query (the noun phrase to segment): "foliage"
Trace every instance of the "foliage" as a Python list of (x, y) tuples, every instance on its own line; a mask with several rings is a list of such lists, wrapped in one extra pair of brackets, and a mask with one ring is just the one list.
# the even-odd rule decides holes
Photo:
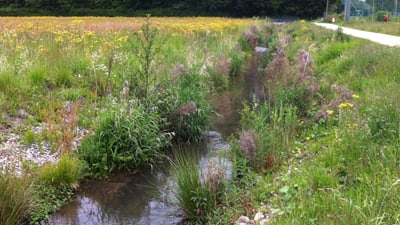
[[(272, 173), (262, 175), (250, 192), (256, 197), (251, 200), (252, 209), (263, 212), (274, 218), (273, 224), (374, 224), (379, 223), (398, 224), (400, 216), (394, 202), (399, 201), (399, 181), (397, 171), (399, 156), (399, 112), (400, 106), (398, 102), (399, 75), (398, 71), (399, 49), (380, 46), (364, 41), (351, 39), (347, 44), (335, 38), (333, 32), (325, 31), (326, 42), (322, 42), (319, 36), (317, 42), (311, 43), (316, 50), (309, 53), (321, 56), (315, 66), (318, 82), (326, 90), (319, 92), (322, 105), (315, 105), (325, 116), (302, 124), (294, 115), (292, 122), (286, 124), (295, 124), (293, 133), (289, 135), (290, 144), (285, 155), (287, 161), (281, 161), (281, 166)], [(272, 109), (257, 107), (262, 110), (254, 110), (249, 107), (244, 107), (242, 118), (245, 130), (253, 132), (256, 140), (262, 140), (262, 134), (259, 130), (268, 130), (267, 124), (272, 124), (272, 118), (284, 118), (290, 114), (286, 108), (292, 106), (281, 100), (284, 114), (276, 104)], [(244, 152), (239, 152), (241, 140), (232, 142), (232, 147), (235, 151), (235, 163), (238, 157), (247, 159)], [(231, 221), (235, 221), (239, 215), (234, 213), (235, 209), (227, 210), (221, 207), (218, 212), (224, 211), (231, 216)], [(226, 204), (238, 197), (234, 193), (228, 193)], [(291, 47), (302, 46), (296, 41), (305, 42), (299, 35), (298, 40), (294, 39), (294, 43), (290, 43)], [(288, 97), (290, 92), (283, 90), (280, 99)], [(293, 65), (290, 59), (295, 57), (289, 55), (285, 65)], [(285, 123), (275, 123), (279, 129), (285, 127)], [(221, 221), (217, 216), (213, 216), (212, 221)], [(266, 141), (260, 146), (268, 146)], [(283, 130), (278, 133), (289, 134)], [(279, 66), (275, 71), (281, 71)], [(249, 217), (252, 211), (246, 213)], [(238, 184), (233, 188), (240, 188)], [(282, 122), (282, 119), (273, 119)], [(241, 177), (246, 177), (247, 172)], [(300, 25), (297, 29), (302, 30)]]
[(154, 113), (149, 113), (140, 105), (131, 105), (126, 108), (117, 109), (113, 107), (100, 115), (99, 122), (94, 131), (94, 134), (86, 138), (83, 142), (79, 150), (79, 157), (86, 162), (88, 171), (92, 176), (101, 177), (113, 172), (120, 170), (125, 170), (134, 171), (144, 166), (152, 165), (161, 155), (160, 150), (169, 143), (169, 139), (167, 135), (162, 133), (159, 126), (160, 118)]
[(38, 179), (45, 184), (53, 186), (57, 188), (72, 188), (77, 186), (79, 182), (81, 176), (80, 171), (81, 166), (79, 160), (74, 156), (67, 154), (63, 154), (57, 163), (48, 163), (40, 167), (39, 172)]
[(200, 159), (197, 153), (191, 152), (184, 152), (180, 150), (176, 150), (172, 160), (172, 173), (177, 182), (177, 187), (176, 200), (178, 205), (185, 211), (185, 215), (188, 220), (197, 223), (199, 222), (204, 223), (214, 207), (221, 201), (221, 195), (225, 188), (224, 183), (225, 177), (225, 173), (224, 169), (220, 163), (211, 158), (204, 169), (199, 163)]
[(150, 19), (150, 15), (147, 15), (146, 19), (143, 24), (141, 28), (140, 33), (135, 33), (135, 40), (131, 41), (132, 45), (132, 51), (136, 54), (139, 66), (137, 64), (135, 71), (132, 71), (128, 81), (129, 83), (129, 90), (130, 96), (134, 96), (139, 99), (148, 100), (150, 95), (149, 91), (150, 85), (154, 84), (155, 78), (156, 66), (159, 64), (158, 60), (160, 60), (156, 58), (157, 53), (159, 53), (159, 49), (160, 43), (157, 43), (157, 36), (158, 32), (156, 28), (151, 26), (149, 19)]
[(387, 11), (377, 11), (375, 14), (375, 20), (378, 21), (384, 21), (384, 15), (388, 15), (389, 21), (390, 19), (391, 12)]
[[(269, 106), (269, 104), (263, 104), (256, 108), (255, 112), (247, 110), (241, 112), (245, 118), (254, 118), (249, 124), (243, 125), (253, 131), (246, 130), (242, 131), (240, 139), (240, 148), (245, 154), (246, 158), (253, 167), (261, 171), (266, 171), (277, 168), (283, 159), (289, 155), (289, 152), (294, 143), (294, 136), (296, 132), (297, 123), (296, 108), (289, 105), (283, 105), (282, 103), (273, 107)], [(251, 115), (255, 113), (256, 117)]]
[[(4, 13), (20, 15), (24, 12), (26, 14), (43, 15), (64, 15), (68, 16), (79, 15), (93, 15), (116, 16), (121, 15), (130, 16), (137, 15), (133, 12), (142, 10), (143, 14), (151, 11), (153, 15), (164, 16), (172, 16), (170, 11), (181, 16), (214, 16), (218, 15), (242, 17), (244, 16), (248, 17), (258, 15), (290, 15), (308, 18), (317, 17), (324, 10), (325, 3), (321, 1), (309, 1), (306, 7), (301, 1), (289, 2), (285, 0), (275, 0), (266, 2), (259, 0), (245, 0), (235, 1), (231, 0), (215, 1), (208, 0), (199, 2), (194, 0), (177, 0), (165, 2), (161, 1), (148, 2), (143, 0), (135, 1), (130, 1), (116, 0), (111, 3), (104, 0), (88, 0), (84, 1), (66, 0), (48, 1), (44, 0), (30, 1), (13, 1), (8, 0), (0, 2), (0, 6), (4, 8)], [(331, 5), (337, 5), (341, 2), (331, 2)], [(38, 12), (33, 10), (41, 10)]]
[(192, 100), (195, 104), (197, 109), (194, 113), (189, 116), (185, 116), (179, 115), (178, 117), (174, 118), (171, 124), (171, 128), (175, 133), (175, 139), (183, 141), (197, 141), (201, 140), (203, 133), (207, 129), (210, 124), (210, 117), (212, 110), (209, 104), (206, 100), (206, 96), (208, 92), (208, 88), (205, 81), (204, 82), (204, 77), (198, 74), (193, 71), (190, 71), (185, 74), (182, 74), (178, 79), (178, 100), (179, 104), (186, 104)]
[(25, 175), (21, 177), (15, 176), (14, 172), (7, 169), (4, 173), (0, 173), (0, 223), (6, 225), (10, 225), (19, 224), (25, 221), (28, 217), (29, 212), (35, 207), (35, 199), (33, 196), (32, 180), (29, 175)]
[(53, 213), (61, 208), (61, 206), (65, 204), (70, 200), (74, 193), (74, 189), (66, 186), (56, 187), (52, 185), (41, 183), (40, 181), (34, 185), (33, 189), (34, 193), (33, 195), (36, 202), (35, 208), (32, 209), (29, 213), (29, 220), (31, 224), (39, 224), (49, 219), (52, 213)]

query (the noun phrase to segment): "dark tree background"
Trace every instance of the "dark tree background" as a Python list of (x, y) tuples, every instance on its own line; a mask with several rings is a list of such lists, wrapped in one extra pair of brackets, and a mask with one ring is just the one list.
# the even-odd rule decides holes
[[(147, 11), (153, 15), (158, 16), (229, 16), (238, 17), (261, 16), (277, 17), (286, 16), (291, 16), (308, 19), (316, 18), (322, 16), (325, 10), (326, 4), (326, 0), (232, 0), (172, 0), (168, 1), (162, 0), (0, 0), (0, 14), (6, 15), (83, 15), (134, 16)], [(331, 4), (340, 4), (341, 0), (330, 0)]]

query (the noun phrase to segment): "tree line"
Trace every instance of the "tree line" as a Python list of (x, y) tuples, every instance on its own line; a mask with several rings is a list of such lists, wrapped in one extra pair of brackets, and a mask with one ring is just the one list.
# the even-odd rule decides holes
[[(308, 19), (321, 17), (326, 9), (326, 4), (327, 0), (234, 0), (171, 0), (167, 1), (163, 0), (0, 0), (0, 7), (3, 13), (8, 11), (17, 14), (37, 14), (78, 15), (84, 14), (91, 15), (107, 13), (114, 16), (123, 15), (134, 15), (138, 11), (146, 11), (153, 12), (158, 16), (166, 15), (187, 16), (205, 15), (210, 16), (214, 15), (221, 16), (247, 17), (250, 16), (269, 16), (273, 17), (284, 16), (293, 16)], [(330, 5), (340, 5), (342, 0), (330, 0)]]

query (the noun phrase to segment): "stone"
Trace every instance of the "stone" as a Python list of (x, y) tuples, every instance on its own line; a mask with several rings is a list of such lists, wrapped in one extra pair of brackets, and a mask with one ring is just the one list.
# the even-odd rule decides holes
[(264, 218), (264, 214), (260, 212), (257, 212), (254, 217), (254, 221), (258, 222), (259, 221)]
[(251, 220), (246, 216), (240, 216), (236, 222), (236, 224), (240, 225), (241, 224), (243, 223), (246, 224)]

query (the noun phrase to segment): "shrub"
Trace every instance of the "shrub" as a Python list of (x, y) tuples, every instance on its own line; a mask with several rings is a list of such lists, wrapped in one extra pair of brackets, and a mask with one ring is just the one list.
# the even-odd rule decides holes
[(244, 69), (244, 62), (245, 64), (244, 56), (238, 52), (237, 51), (233, 51), (231, 54), (231, 63), (229, 69), (229, 75), (234, 76), (240, 76)]
[(6, 172), (0, 174), (0, 224), (5, 225), (12, 225), (19, 224), (26, 220), (28, 215), (33, 208), (35, 204), (34, 199), (32, 193), (32, 181), (30, 177), (26, 176), (18, 177), (11, 171), (7, 170)]
[(169, 139), (167, 135), (162, 133), (159, 126), (160, 120), (157, 114), (146, 112), (142, 106), (138, 105), (133, 105), (126, 109), (109, 109), (100, 116), (98, 125), (95, 128), (94, 135), (90, 136), (84, 140), (79, 150), (79, 157), (87, 163), (89, 174), (95, 176), (104, 176), (114, 171), (123, 170), (135, 171), (141, 167), (150, 165), (158, 159), (161, 154), (160, 149), (169, 144)]
[(171, 124), (171, 130), (176, 133), (175, 139), (183, 141), (197, 141), (201, 140), (204, 131), (207, 129), (210, 124), (210, 116), (212, 111), (210, 106), (207, 101), (206, 96), (208, 91), (208, 87), (207, 87), (203, 77), (192, 71), (179, 76), (178, 85), (178, 99), (179, 105), (185, 105), (190, 102), (194, 102), (197, 109), (196, 111), (188, 116), (183, 115), (179, 115), (175, 117)]
[(16, 90), (20, 89), (22, 85), (19, 78), (11, 73), (9, 72), (0, 72), (0, 91), (6, 94), (14, 93)]
[[(375, 14), (375, 20), (378, 21), (384, 21), (384, 15), (387, 14), (385, 15), (390, 15), (392, 14), (388, 11), (377, 11)], [(389, 20), (390, 20), (390, 16), (389, 16)]]

